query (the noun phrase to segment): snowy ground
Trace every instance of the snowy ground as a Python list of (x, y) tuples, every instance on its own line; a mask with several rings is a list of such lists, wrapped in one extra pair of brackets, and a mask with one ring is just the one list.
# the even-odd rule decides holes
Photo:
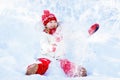
[[(9, 0), (0, 0), (0, 80), (53, 80), (57, 80), (55, 79), (62, 80), (97, 80), (119, 80), (120, 78), (120, 7), (120, 0), (51, 0)], [(39, 42), (40, 38), (39, 36), (41, 28), (41, 22), (40, 24), (42, 12), (44, 9), (48, 9), (52, 12), (55, 13), (61, 23), (63, 23), (63, 27), (65, 34), (65, 41), (67, 46), (66, 51), (66, 57), (72, 61), (78, 64), (80, 64), (86, 67), (88, 72), (88, 76), (83, 78), (68, 78), (60, 72), (58, 66), (57, 68), (57, 63), (52, 65), (52, 69), (48, 70), (48, 71), (45, 76), (36, 75), (28, 76), (24, 75), (27, 65), (33, 63), (37, 57), (38, 54), (40, 54), (40, 46)], [(93, 23), (98, 23), (100, 24), (100, 28), (94, 35), (90, 36), (88, 36), (88, 32), (87, 31), (92, 24), (95, 24)]]

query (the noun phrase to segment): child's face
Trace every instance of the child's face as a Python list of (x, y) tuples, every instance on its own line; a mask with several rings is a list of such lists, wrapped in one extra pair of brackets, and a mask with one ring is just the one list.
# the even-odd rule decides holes
[(48, 22), (46, 26), (47, 28), (51, 29), (57, 27), (57, 22), (55, 20), (51, 20), (53, 21)]

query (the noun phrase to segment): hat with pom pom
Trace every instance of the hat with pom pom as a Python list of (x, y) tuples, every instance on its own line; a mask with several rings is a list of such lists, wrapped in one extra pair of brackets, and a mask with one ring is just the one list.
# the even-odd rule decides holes
[(57, 20), (54, 14), (50, 13), (49, 10), (44, 10), (44, 14), (42, 16), (42, 21), (44, 26), (46, 26), (46, 24), (52, 20), (58, 21)]

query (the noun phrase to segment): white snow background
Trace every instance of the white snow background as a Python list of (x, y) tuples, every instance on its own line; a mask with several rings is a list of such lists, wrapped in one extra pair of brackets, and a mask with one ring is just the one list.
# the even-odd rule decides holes
[[(0, 80), (57, 80), (110, 80), (120, 80), (120, 0), (0, 0)], [(63, 74), (61, 74), (61, 72), (57, 66), (57, 64), (52, 65), (52, 69), (48, 70), (47, 74), (43, 76), (37, 75), (26, 76), (25, 74), (26, 68), (29, 64), (34, 63), (36, 59), (38, 54), (40, 54), (40, 42), (39, 44), (40, 37), (40, 33), (42, 28), (41, 17), (42, 14), (44, 9), (47, 9), (54, 13), (58, 19), (58, 20), (62, 25), (65, 38), (64, 39), (66, 46), (66, 57), (73, 62), (77, 64), (83, 65), (87, 69), (88, 73), (88, 77), (72, 78), (68, 78)], [(88, 30), (90, 26), (95, 23), (99, 23), (100, 27), (98, 31), (94, 34), (91, 36), (88, 35)]]

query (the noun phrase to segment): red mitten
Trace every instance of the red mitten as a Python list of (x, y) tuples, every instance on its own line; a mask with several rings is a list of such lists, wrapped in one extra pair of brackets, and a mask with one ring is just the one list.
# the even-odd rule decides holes
[(89, 35), (91, 35), (95, 33), (99, 28), (99, 24), (95, 23), (97, 24), (94, 24), (90, 27), (88, 31)]

